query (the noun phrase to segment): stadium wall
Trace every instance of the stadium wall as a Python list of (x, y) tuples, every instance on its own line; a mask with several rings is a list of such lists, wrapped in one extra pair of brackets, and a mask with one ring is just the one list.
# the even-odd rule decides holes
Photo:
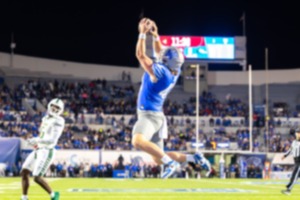
[[(33, 71), (49, 72), (53, 74), (68, 75), (72, 75), (75, 77), (93, 79), (101, 78), (101, 79), (105, 78), (108, 80), (121, 80), (121, 76), (123, 71), (131, 73), (131, 78), (132, 82), (139, 82), (143, 71), (141, 68), (137, 68), (121, 66), (115, 66), (95, 64), (89, 64), (66, 61), (42, 58), (33, 57), (21, 55), (14, 55), (13, 68), (18, 69), (25, 69)], [(225, 85), (236, 84), (243, 85), (248, 83), (248, 72), (240, 71), (230, 71), (226, 72), (222, 71), (213, 72), (208, 72), (208, 85)], [(286, 70), (269, 70), (269, 83), (284, 83), (299, 82), (300, 69), (290, 69)], [(254, 70), (253, 73), (253, 85), (258, 85), (265, 84), (265, 70)], [(5, 67), (10, 66), (10, 54), (6, 53), (0, 53), (0, 67), (3, 66)]]
[[(58, 60), (42, 58), (33, 57), (21, 55), (15, 55), (13, 62), (13, 68), (18, 69), (25, 69), (33, 71), (44, 72), (49, 72), (53, 74), (64, 75), (73, 75), (74, 77), (90, 79), (98, 79), (98, 78), (102, 79), (104, 78), (108, 80), (121, 80), (123, 70), (127, 73), (130, 72), (131, 76), (131, 80), (134, 82), (139, 82), (141, 76), (143, 72), (142, 69), (130, 67), (120, 66), (105, 65), (95, 64), (90, 64)], [(0, 53), (0, 66), (6, 67), (10, 66), (10, 54), (4, 53)]]

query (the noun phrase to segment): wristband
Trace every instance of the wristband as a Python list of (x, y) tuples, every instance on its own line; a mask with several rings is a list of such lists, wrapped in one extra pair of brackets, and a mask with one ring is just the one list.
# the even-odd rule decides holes
[(144, 33), (140, 33), (138, 37), (140, 39), (146, 39), (146, 34)]
[(157, 42), (161, 41), (160, 40), (160, 37), (158, 36), (156, 37), (154, 37), (154, 41)]

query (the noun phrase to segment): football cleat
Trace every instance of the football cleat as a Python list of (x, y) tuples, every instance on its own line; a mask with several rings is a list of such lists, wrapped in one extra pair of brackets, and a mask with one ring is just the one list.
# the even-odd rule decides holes
[(51, 200), (59, 200), (60, 193), (58, 192), (54, 192), (54, 197), (51, 198)]
[(161, 178), (165, 179), (169, 177), (174, 174), (174, 173), (180, 166), (180, 164), (178, 162), (174, 161), (170, 161), (168, 164), (168, 166), (163, 173)]
[(286, 190), (282, 190), (281, 193), (286, 195), (290, 195), (291, 193), (291, 191), (287, 189)]
[(206, 176), (208, 177), (210, 175), (211, 171), (212, 171), (210, 162), (204, 157), (202, 153), (198, 152), (194, 154), (194, 156), (195, 164), (199, 164), (201, 167), (203, 169), (207, 171)]

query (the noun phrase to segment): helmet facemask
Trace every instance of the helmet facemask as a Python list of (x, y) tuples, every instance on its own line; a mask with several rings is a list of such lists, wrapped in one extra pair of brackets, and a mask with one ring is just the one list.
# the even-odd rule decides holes
[(51, 106), (50, 104), (51, 113), (55, 113), (56, 114), (60, 113), (60, 109), (61, 111), (60, 107), (57, 106), (52, 104)]
[(170, 70), (175, 71), (179, 71), (181, 67), (184, 62), (184, 57), (182, 53), (179, 48), (173, 47), (169, 47), (161, 51), (161, 52), (159, 56), (159, 61), (168, 67)]
[(62, 100), (58, 99), (53, 99), (53, 101), (52, 99), (48, 105), (48, 110), (47, 110), (49, 115), (56, 117), (61, 115), (63, 113), (64, 107), (64, 102), (63, 104)]

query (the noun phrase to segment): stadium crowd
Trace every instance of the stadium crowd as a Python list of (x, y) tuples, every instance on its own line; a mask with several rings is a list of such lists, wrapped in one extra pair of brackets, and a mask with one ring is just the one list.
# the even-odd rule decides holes
[[(67, 124), (63, 134), (56, 148), (59, 149), (98, 149), (121, 150), (128, 150), (132, 149), (131, 142), (131, 133), (132, 127), (136, 120), (136, 116), (133, 114), (128, 123), (124, 123), (124, 117), (117, 121), (112, 114), (125, 114), (135, 113), (135, 104), (136, 92), (135, 87), (130, 84), (122, 87), (109, 83), (104, 79), (83, 83), (58, 81), (48, 82), (29, 80), (25, 83), (18, 85), (13, 91), (4, 84), (0, 87), (0, 137), (23, 137), (24, 139), (37, 136), (41, 118), (45, 113), (40, 112), (33, 106), (36, 110), (35, 114), (29, 115), (22, 106), (22, 98), (37, 98), (45, 106), (49, 100), (55, 96), (64, 99), (66, 106), (66, 110), (64, 114)], [(217, 149), (217, 144), (235, 142), (238, 144), (238, 149), (245, 150), (249, 150), (249, 131), (246, 127), (248, 123), (247, 115), (248, 111), (247, 105), (238, 99), (232, 98), (226, 98), (226, 102), (221, 102), (215, 98), (215, 96), (209, 92), (203, 92), (200, 98), (200, 115), (210, 117), (209, 121), (206, 125), (202, 120), (200, 123), (199, 142), (203, 143), (203, 149)], [(169, 137), (165, 141), (165, 150), (187, 150), (189, 144), (196, 141), (195, 124), (190, 118), (182, 119), (178, 120), (173, 117), (178, 115), (183, 116), (191, 116), (195, 114), (195, 98), (193, 97), (184, 102), (179, 103), (175, 101), (167, 100), (164, 107), (164, 112), (168, 115), (169, 133)], [(273, 117), (269, 120), (270, 128), (268, 138), (264, 135), (264, 141), (258, 140), (262, 135), (259, 130), (254, 128), (253, 133), (253, 143), (254, 151), (262, 151), (261, 146), (268, 143), (269, 151), (274, 152), (283, 152), (288, 148), (291, 142), (291, 138), (282, 138), (280, 132), (276, 132), (276, 127), (281, 127), (281, 119), (275, 121)], [(260, 119), (259, 113), (254, 113), (253, 120), (255, 127), (261, 127), (264, 120)], [(107, 128), (94, 129), (90, 127), (90, 123), (101, 125), (107, 125)], [(238, 116), (243, 117), (237, 125), (232, 120), (232, 118)], [(93, 113), (96, 116), (90, 121), (86, 119), (86, 115)], [(235, 131), (228, 131), (227, 127), (237, 127)], [(210, 126), (210, 131), (203, 131), (206, 126)]]
[[(98, 111), (102, 111), (106, 114), (134, 114), (136, 110), (136, 96), (137, 92), (134, 86), (130, 83), (126, 83), (126, 86), (120, 86), (110, 83), (109, 85), (106, 80), (101, 80), (100, 79), (87, 82), (67, 82), (54, 80), (53, 82), (45, 82), (32, 80), (28, 80), (27, 83), (19, 84), (11, 93), (14, 100), (20, 104), (22, 98), (37, 98), (42, 102), (45, 107), (49, 100), (55, 97), (59, 97), (65, 101), (67, 111), (75, 114), (75, 120), (80, 113), (95, 113)], [(220, 117), (229, 116), (246, 116), (248, 112), (247, 104), (238, 99), (232, 98), (227, 99), (225, 102), (220, 102), (214, 95), (209, 92), (203, 92), (200, 98), (200, 116), (207, 116), (211, 115)], [(178, 102), (168, 99), (164, 105), (164, 111), (166, 115), (195, 115), (195, 96), (182, 102)]]

